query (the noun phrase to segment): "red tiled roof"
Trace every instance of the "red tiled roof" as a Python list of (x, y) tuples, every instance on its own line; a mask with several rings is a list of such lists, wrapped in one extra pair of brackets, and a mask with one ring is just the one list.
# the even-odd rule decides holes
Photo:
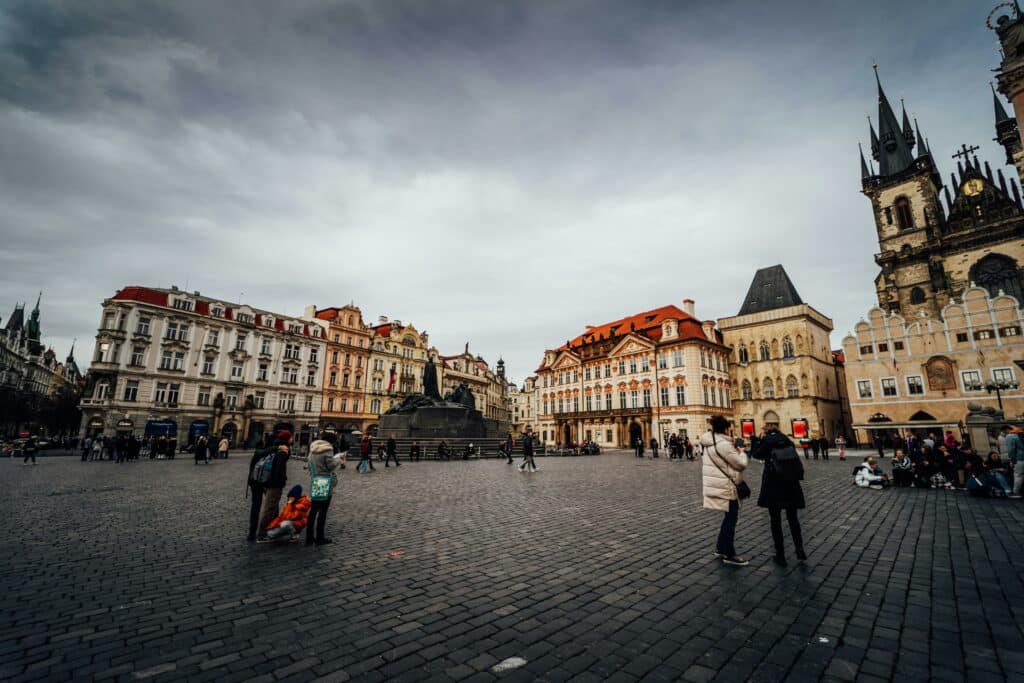
[(839, 363), (845, 364), (845, 354), (843, 350), (833, 350), (832, 353), (834, 360)]
[(575, 349), (602, 339), (625, 336), (631, 332), (659, 342), (662, 333), (661, 324), (665, 319), (674, 319), (679, 321), (679, 336), (680, 340), (695, 339), (706, 339), (701, 326), (701, 322), (674, 305), (669, 305), (596, 326), (588, 327), (587, 331), (554, 350), (559, 351)]
[(168, 306), (168, 296), (166, 293), (144, 287), (130, 286), (118, 291), (112, 298), (116, 300), (131, 300), (161, 306)]
[(389, 336), (391, 333), (393, 326), (394, 325), (390, 323), (386, 323), (373, 328), (376, 334), (380, 336)]

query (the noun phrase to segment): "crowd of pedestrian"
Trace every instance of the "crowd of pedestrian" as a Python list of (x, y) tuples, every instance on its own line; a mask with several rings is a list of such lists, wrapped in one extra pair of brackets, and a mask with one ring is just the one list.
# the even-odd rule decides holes
[(892, 458), (891, 472), (887, 474), (879, 465), (879, 459), (886, 457), (879, 443), (879, 458), (869, 456), (853, 470), (853, 483), (863, 488), (884, 489), (889, 487), (935, 489), (962, 491), (981, 497), (1020, 499), (1024, 485), (1024, 432), (1008, 425), (1002, 428), (997, 441), (999, 450), (991, 450), (984, 457), (967, 444), (959, 441), (951, 431), (947, 431), (941, 440), (933, 432), (922, 438), (910, 433), (905, 439), (905, 443), (896, 445)]

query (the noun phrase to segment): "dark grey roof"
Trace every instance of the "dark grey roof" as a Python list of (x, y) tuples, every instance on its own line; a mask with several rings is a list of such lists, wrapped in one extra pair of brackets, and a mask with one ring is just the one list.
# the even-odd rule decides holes
[(781, 264), (768, 267), (759, 269), (755, 274), (738, 315), (744, 315), (802, 304), (802, 300)]
[(23, 306), (16, 306), (14, 310), (8, 319), (5, 328), (9, 332), (16, 332), (22, 328), (24, 320), (24, 310)]

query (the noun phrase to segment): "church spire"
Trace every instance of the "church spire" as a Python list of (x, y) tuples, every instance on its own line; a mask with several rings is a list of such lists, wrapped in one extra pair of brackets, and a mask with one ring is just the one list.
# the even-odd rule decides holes
[(907, 143), (910, 150), (913, 150), (915, 143), (914, 131), (911, 126), (910, 121), (905, 106), (904, 100), (901, 97), (902, 119), (902, 130), (904, 138)]
[(860, 164), (862, 180), (870, 177), (868, 168), (863, 152), (863, 150), (860, 143), (858, 143), (858, 147), (860, 155)]
[(895, 175), (909, 168), (914, 162), (908, 142), (881, 85), (877, 70), (877, 65), (874, 65), (879, 105), (879, 127), (878, 131), (879, 149), (879, 173), (883, 176)]
[(869, 124), (871, 149), (872, 157), (875, 161), (879, 160), (880, 147), (878, 137), (874, 128), (870, 115), (867, 117)]
[(992, 92), (996, 125), (998, 129), (1000, 124), (1010, 120), (1010, 119), (991, 81), (989, 81), (990, 88)]

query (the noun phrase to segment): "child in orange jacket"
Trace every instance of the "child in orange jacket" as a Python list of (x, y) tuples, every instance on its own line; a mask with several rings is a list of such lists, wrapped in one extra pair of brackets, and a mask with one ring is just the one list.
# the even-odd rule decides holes
[(267, 536), (268, 542), (298, 542), (300, 534), (306, 525), (311, 505), (310, 497), (302, 495), (302, 486), (296, 485), (289, 491), (286, 504), (278, 515), (268, 526)]

